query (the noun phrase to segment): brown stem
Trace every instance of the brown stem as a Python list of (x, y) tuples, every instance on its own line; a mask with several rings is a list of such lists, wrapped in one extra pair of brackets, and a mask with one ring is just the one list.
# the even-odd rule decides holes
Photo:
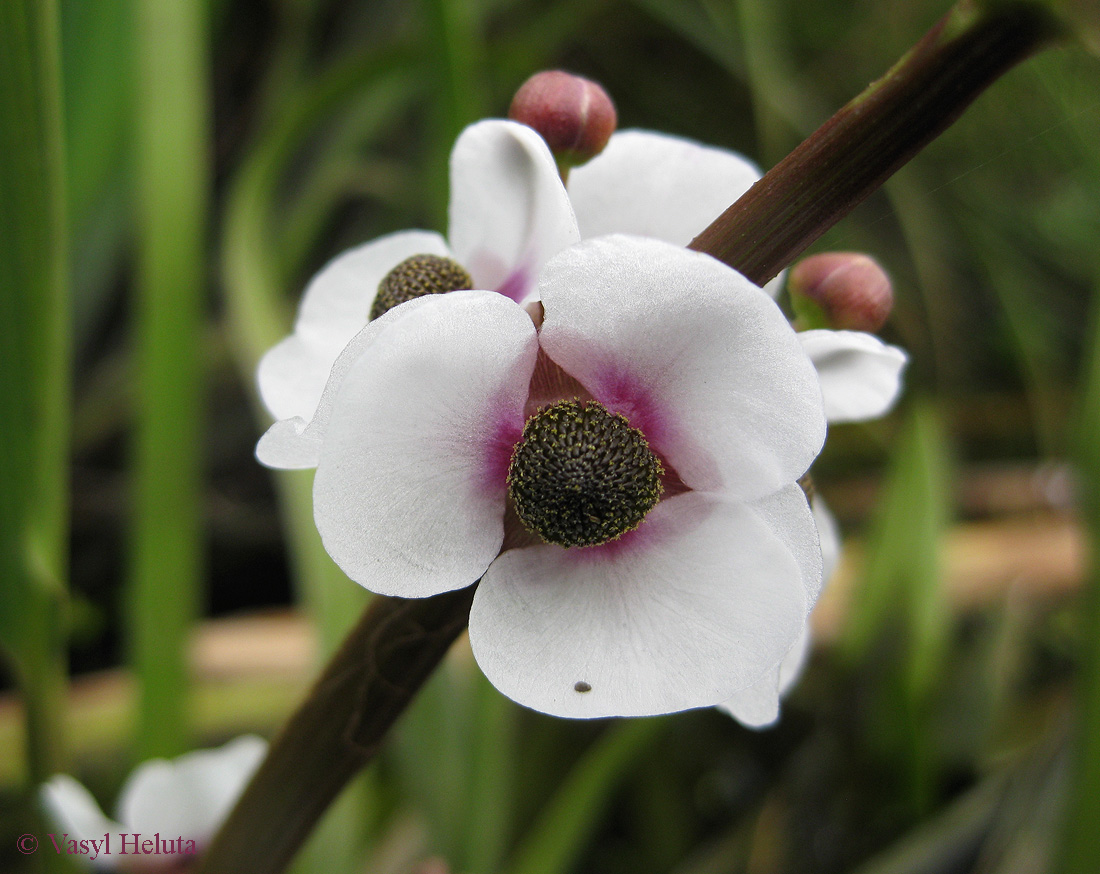
[(1033, 3), (963, 0), (938, 22), (888, 73), (840, 110), (692, 241), (690, 248), (713, 255), (761, 285), (774, 277), (820, 236), (877, 189), (890, 176), (944, 130), (999, 76), (1058, 36), (1062, 27), (1045, 8)]
[(357, 772), (371, 759), (390, 728), (466, 626), (475, 586), (418, 601), (376, 596), (325, 669), (308, 696), (274, 741), (264, 762), (201, 861), (200, 874), (240, 874), (275, 874), (286, 866), (329, 805)]

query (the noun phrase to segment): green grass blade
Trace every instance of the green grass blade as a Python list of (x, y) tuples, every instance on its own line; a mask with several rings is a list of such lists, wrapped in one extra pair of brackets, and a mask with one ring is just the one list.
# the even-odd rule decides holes
[(517, 849), (506, 871), (510, 874), (565, 874), (582, 854), (587, 842), (600, 824), (602, 814), (623, 777), (633, 763), (650, 748), (661, 731), (669, 725), (668, 720), (657, 717), (622, 720), (608, 727), (604, 734), (587, 750), (563, 781)]
[(66, 229), (57, 8), (53, 0), (17, 0), (0, 4), (0, 225), (0, 391), (7, 425), (0, 429), (0, 645), (11, 658), (26, 701), (29, 778), (36, 783), (60, 768), (63, 760), (63, 704), (66, 667), (64, 617), (68, 543), (69, 336)]
[(947, 449), (935, 411), (928, 403), (914, 405), (896, 450), (871, 538), (867, 568), (852, 601), (852, 612), (841, 641), (841, 652), (851, 665), (864, 663), (873, 647), (881, 644), (887, 628), (900, 628), (903, 636), (899, 665), (887, 669), (888, 695), (874, 715), (881, 726), (892, 726), (908, 772), (910, 799), (914, 812), (925, 812), (931, 802), (932, 747), (927, 722), (929, 700), (941, 678), (950, 628), (941, 588), (941, 543), (949, 507)]
[(501, 861), (512, 826), (512, 814), (515, 795), (514, 774), (520, 749), (517, 745), (516, 726), (517, 707), (477, 672), (471, 692), (475, 695), (469, 790), (467, 800), (465, 866), (469, 871), (496, 871)]
[(198, 610), (203, 573), (202, 490), (203, 403), (200, 330), (205, 299), (207, 215), (210, 185), (205, 8), (202, 3), (137, 0), (136, 17), (138, 89), (135, 112), (138, 168), (139, 270), (136, 334), (139, 397), (134, 469), (134, 514), (130, 630), (133, 663), (141, 686), (139, 757), (176, 755), (189, 747), (185, 638)]

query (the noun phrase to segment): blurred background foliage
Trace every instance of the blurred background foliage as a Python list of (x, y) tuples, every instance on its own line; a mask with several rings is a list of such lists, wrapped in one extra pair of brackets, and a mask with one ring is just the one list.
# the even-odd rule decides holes
[[(312, 527), (308, 474), (271, 475), (251, 457), (267, 420), (256, 402), (253, 374), (258, 356), (288, 330), (303, 284), (329, 257), (358, 242), (410, 226), (445, 230), (447, 153), (463, 124), (505, 112), (512, 93), (532, 71), (559, 66), (601, 81), (618, 104), (621, 127), (647, 127), (734, 149), (769, 167), (899, 57), (946, 9), (943, 0), (814, 0), (216, 0), (194, 3), (59, 0), (59, 19), (72, 355), (70, 592), (63, 604), (73, 679), (66, 703), (68, 735), (44, 758), (84, 779), (107, 809), (136, 760), (216, 743), (247, 729), (269, 735), (293, 706), (319, 661), (358, 613), (365, 595), (324, 556)], [(1077, 48), (1050, 51), (1008, 74), (945, 134), (815, 247), (868, 250), (894, 275), (898, 304), (883, 336), (911, 351), (905, 401), (882, 423), (834, 428), (814, 476), (849, 537), (843, 563), (815, 618), (818, 647), (777, 728), (752, 733), (715, 711), (636, 721), (568, 722), (521, 710), (486, 685), (461, 642), (403, 720), (377, 764), (344, 795), (298, 863), (298, 871), (698, 874), (743, 871), (752, 874), (1020, 874), (1054, 869), (1069, 791), (1075, 683), (1095, 635), (1081, 600), (1087, 564), (1071, 466), (1077, 390), (1100, 268), (1100, 62)], [(22, 873), (56, 861), (16, 853), (16, 836), (40, 828), (24, 787), (32, 777), (13, 667), (0, 694), (0, 868)]]

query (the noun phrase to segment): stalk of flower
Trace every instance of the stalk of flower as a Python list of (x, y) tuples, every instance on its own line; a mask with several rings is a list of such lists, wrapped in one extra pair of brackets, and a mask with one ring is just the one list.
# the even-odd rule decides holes
[[(385, 731), (464, 623), (462, 614), (469, 606), (470, 572), (488, 566), (488, 574), (517, 573), (529, 580), (538, 579), (538, 566), (554, 565), (553, 550), (569, 553), (566, 547), (550, 543), (504, 550), (505, 520), (495, 521), (502, 508), (515, 507), (517, 495), (500, 494), (501, 453), (484, 452), (485, 446), (522, 444), (526, 408), (534, 374), (541, 351), (600, 402), (610, 419), (622, 414), (650, 445), (658, 465), (659, 494), (634, 531), (626, 525), (615, 539), (570, 547), (611, 561), (620, 547), (626, 555), (645, 548), (653, 530), (660, 534), (670, 517), (681, 530), (704, 531), (708, 521), (737, 504), (773, 536), (762, 539), (769, 565), (780, 566), (786, 560), (787, 580), (797, 576), (804, 593), (812, 593), (821, 575), (799, 559), (809, 552), (821, 556), (816, 544), (809, 550), (802, 532), (814, 532), (803, 522), (769, 523), (769, 514), (793, 510), (794, 500), (775, 499), (775, 495), (793, 495), (797, 489), (789, 480), (797, 452), (776, 466), (760, 465), (746, 481), (771, 490), (738, 492), (724, 465), (708, 466), (707, 452), (693, 452), (662, 430), (666, 417), (646, 418), (646, 383), (628, 368), (630, 378), (619, 382), (615, 364), (632, 361), (629, 355), (595, 356), (596, 370), (586, 369), (584, 353), (559, 338), (570, 336), (561, 326), (573, 324), (567, 306), (558, 313), (553, 310), (569, 296), (563, 294), (556, 304), (554, 290), (542, 302), (549, 320), (539, 330), (526, 314), (509, 299), (522, 300), (531, 290), (530, 271), (517, 271), (517, 265), (544, 264), (543, 275), (566, 274), (585, 261), (585, 253), (599, 252), (601, 262), (609, 253), (600, 248), (639, 246), (638, 239), (596, 240), (563, 252), (555, 262), (549, 261), (553, 254), (540, 246), (526, 247), (536, 237), (524, 236), (515, 264), (497, 260), (494, 268), (498, 283), (491, 292), (456, 290), (433, 301), (418, 299), (391, 310), (357, 335), (352, 325), (350, 343), (342, 354), (322, 327), (300, 318), (302, 346), (328, 344), (331, 356), (331, 372), (302, 353), (297, 361), (328, 377), (323, 389), (314, 375), (312, 386), (291, 388), (275, 402), (297, 410), (274, 425), (257, 452), (267, 463), (301, 467), (318, 466), (318, 496), (330, 509), (318, 512), (318, 522), (334, 554), (353, 575), (368, 579), (382, 591), (447, 591), (444, 595), (418, 602), (377, 600), (323, 675), (310, 699), (289, 723), (273, 752), (207, 857), (204, 870), (233, 870), (247, 859), (253, 870), (279, 870), (337, 791), (370, 756)], [(876, 111), (861, 114), (859, 125), (828, 125), (801, 150), (798, 161), (783, 163), (756, 186), (740, 219), (719, 218), (693, 245), (741, 268), (758, 281), (769, 278), (817, 233), (821, 232), (954, 118), (974, 96), (1004, 70), (1045, 42), (1053, 31), (1049, 27), (1036, 28), (1032, 6), (1020, 4), (1009, 9), (980, 7), (977, 15), (953, 16), (945, 45), (942, 25), (881, 83), (870, 88)], [(427, 561), (403, 549), (408, 543), (406, 532), (395, 536), (373, 532), (369, 549), (357, 543), (356, 536), (366, 518), (356, 501), (367, 503), (381, 496), (397, 498), (397, 527), (424, 518), (420, 507), (413, 513), (401, 504), (402, 496), (383, 484), (380, 460), (397, 461), (385, 448), (386, 429), (352, 412), (373, 409), (379, 399), (394, 399), (401, 416), (393, 427), (416, 438), (415, 429), (421, 430), (417, 464), (429, 457), (438, 464), (441, 455), (420, 451), (428, 444), (441, 445), (440, 437), (455, 439), (458, 451), (435, 469), (442, 482), (462, 481), (470, 510), (457, 520), (442, 512), (416, 543), (418, 547), (441, 533), (439, 545), (426, 551)], [(413, 385), (392, 377), (402, 369), (378, 367), (379, 362), (398, 363), (406, 342), (419, 336), (419, 343), (438, 342), (439, 334), (426, 335), (422, 329), (446, 330), (445, 311), (467, 327), (492, 322), (495, 342), (491, 351), (478, 342), (473, 350), (453, 349), (447, 367), (457, 361), (463, 398), (476, 385), (477, 410), (472, 411), (454, 402), (449, 386), (442, 390), (427, 380), (416, 387), (419, 397), (403, 396)], [(670, 707), (718, 703), (712, 695), (720, 689), (747, 688), (791, 652), (802, 623), (783, 628), (775, 635), (784, 641), (778, 649), (769, 650), (759, 661), (743, 660), (735, 667), (718, 669), (723, 677), (710, 676), (702, 683), (709, 691), (700, 696), (698, 684), (679, 699), (674, 680), (667, 672), (645, 684), (643, 694), (633, 697), (635, 712), (659, 712)], [(574, 715), (595, 715), (608, 699), (592, 693), (605, 689), (604, 680), (622, 681), (614, 672), (597, 675), (600, 686), (584, 678), (577, 668), (588, 669), (565, 653), (559, 669), (532, 691), (516, 689), (516, 696), (531, 695), (531, 703), (561, 713), (570, 708), (592, 708)], [(484, 600), (496, 610), (485, 611), (504, 631), (503, 650), (516, 653), (516, 638), (552, 645), (553, 641), (540, 638), (531, 617), (564, 621), (553, 613), (555, 604), (541, 617), (542, 602), (533, 603), (498, 585), (506, 597)], [(853, 149), (870, 168), (862, 167), (859, 185), (841, 185), (837, 197), (807, 201), (799, 197), (808, 180), (815, 179), (815, 155), (827, 163), (846, 148)], [(904, 85), (932, 83), (935, 99), (923, 107), (925, 123), (913, 130), (895, 125), (897, 118), (905, 115), (913, 92)], [(509, 659), (490, 665), (493, 655), (481, 650), (482, 667), (506, 686), (525, 666)], [(773, 231), (777, 216), (789, 216), (791, 203), (798, 203), (807, 215), (794, 236)], [(805, 387), (804, 377), (808, 373), (818, 393), (817, 380), (799, 340), (787, 348), (791, 361), (806, 362), (792, 369), (804, 375), (794, 381)], [(807, 451), (817, 415), (804, 410), (798, 420), (801, 437), (785, 445)], [(382, 452), (373, 459), (357, 456), (354, 443), (366, 434)], [(327, 757), (311, 749), (319, 734), (342, 741)], [(355, 326), (364, 320), (361, 289), (357, 295), (337, 295), (341, 304), (355, 304)], [(579, 582), (586, 577), (580, 561), (557, 574), (558, 581)], [(559, 418), (587, 421), (589, 400), (581, 398), (582, 411), (558, 409)], [(525, 217), (544, 217), (545, 199), (525, 199)], [(463, 265), (475, 285), (492, 258)], [(423, 407), (425, 400), (437, 404), (435, 417), (406, 415), (413, 406)], [(259, 839), (271, 852), (259, 869), (250, 851)], [(900, 143), (879, 155), (876, 150), (884, 131)], [(566, 602), (572, 620), (587, 619), (578, 609), (589, 601)], [(317, 772), (295, 773), (303, 756), (318, 767)], [(504, 280), (522, 274), (521, 293), (514, 292)], [(614, 281), (621, 295), (623, 277), (630, 271), (620, 263)], [(717, 631), (706, 624), (704, 648), (718, 638)], [(952, 94), (948, 85), (951, 79), (964, 79), (968, 85)], [(511, 165), (521, 166), (534, 153), (526, 148)], [(353, 494), (349, 482), (378, 490)], [(651, 266), (674, 262), (675, 256), (662, 254)], [(395, 557), (407, 564), (390, 579)], [(583, 280), (601, 274), (589, 263)], [(526, 231), (541, 224), (533, 219), (520, 224)], [(489, 587), (483, 582), (472, 598), (475, 602)], [(836, 143), (838, 126), (851, 141)], [(783, 597), (785, 615), (797, 598)], [(488, 394), (480, 381), (491, 383), (497, 394)], [(562, 425), (553, 423), (547, 430), (553, 438)], [(576, 170), (570, 176), (570, 191), (582, 171)], [(449, 579), (427, 581), (438, 570)], [(456, 250), (453, 208), (451, 248)], [(490, 525), (470, 525), (478, 515)], [(468, 544), (463, 537), (475, 527), (477, 531)], [(660, 394), (662, 404), (677, 393)], [(631, 418), (641, 410), (641, 427)], [(807, 610), (812, 597), (805, 597), (801, 606)], [(603, 396), (612, 398), (613, 406), (602, 403)], [(825, 178), (834, 179), (832, 163)], [(618, 336), (613, 330), (598, 337)], [(360, 361), (372, 361), (375, 366), (359, 365)], [(375, 270), (380, 279), (389, 271)], [(593, 338), (581, 332), (585, 343)], [(959, 8), (974, 11), (969, 3)], [(779, 508), (766, 506), (773, 499)], [(460, 567), (447, 563), (457, 558)], [(772, 341), (780, 334), (767, 333)], [(799, 507), (806, 506), (799, 493)], [(576, 703), (593, 700), (597, 705)], [(651, 239), (644, 245), (660, 245)], [(488, 370), (480, 366), (492, 360)], [(468, 341), (476, 334), (467, 330)], [(503, 289), (508, 297), (494, 293)], [(676, 475), (666, 478), (668, 469)], [(681, 554), (671, 550), (665, 556)]]
[(115, 820), (107, 817), (87, 789), (68, 774), (57, 774), (40, 788), (39, 797), (47, 815), (59, 832), (49, 836), (56, 853), (77, 857), (96, 868), (142, 874), (164, 874), (192, 869), (266, 753), (267, 743), (257, 736), (242, 736), (216, 749), (195, 751), (171, 760), (158, 759), (144, 762), (129, 775), (120, 793)]

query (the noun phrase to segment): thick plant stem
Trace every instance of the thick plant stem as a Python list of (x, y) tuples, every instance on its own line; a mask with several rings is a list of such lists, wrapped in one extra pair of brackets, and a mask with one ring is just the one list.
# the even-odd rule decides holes
[(317, 820), (346, 784), (374, 755), (384, 736), (466, 626), (475, 586), (420, 601), (376, 597), (312, 688), (309, 696), (272, 744), (269, 755), (203, 859), (199, 874), (248, 871), (252, 874), (273, 874), (284, 869)]
[(813, 242), (883, 184), (898, 169), (949, 126), (998, 77), (1061, 34), (1061, 26), (1050, 12), (1036, 3), (965, 0), (954, 7), (888, 73), (847, 104), (696, 237), (689, 247), (712, 255), (761, 285), (775, 276)]

